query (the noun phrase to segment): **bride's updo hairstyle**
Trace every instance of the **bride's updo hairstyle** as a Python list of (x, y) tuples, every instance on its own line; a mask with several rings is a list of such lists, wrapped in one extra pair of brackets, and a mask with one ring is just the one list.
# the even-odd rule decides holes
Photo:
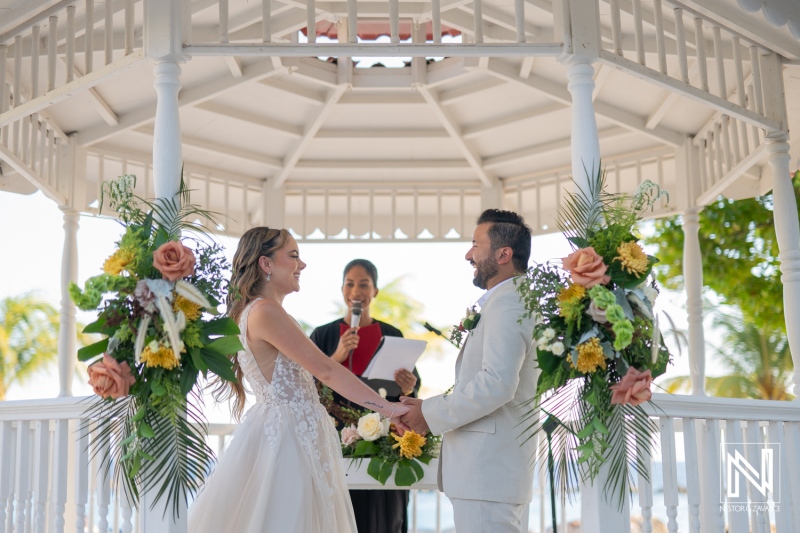
[[(233, 259), (231, 280), (228, 287), (227, 304), (227, 315), (238, 324), (242, 314), (247, 305), (260, 296), (266, 276), (259, 266), (259, 259), (263, 256), (273, 258), (275, 253), (286, 243), (289, 236), (288, 230), (263, 227), (253, 227), (241, 237)], [(213, 397), (219, 402), (235, 399), (231, 410), (234, 418), (238, 421), (243, 413), (246, 399), (243, 371), (238, 363), (237, 354), (229, 355), (234, 364), (233, 368), (237, 379), (235, 383), (218, 379), (213, 391)]]

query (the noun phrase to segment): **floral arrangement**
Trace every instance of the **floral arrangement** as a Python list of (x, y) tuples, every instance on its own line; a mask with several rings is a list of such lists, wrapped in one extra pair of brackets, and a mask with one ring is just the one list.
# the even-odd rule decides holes
[[(653, 308), (659, 290), (649, 276), (658, 259), (646, 254), (637, 241), (635, 228), (643, 213), (668, 194), (650, 181), (643, 182), (633, 196), (605, 193), (605, 177), (602, 171), (589, 178), (589, 190), (571, 194), (559, 214), (559, 227), (575, 250), (563, 259), (560, 267), (551, 263), (540, 264), (529, 269), (525, 277), (517, 278), (518, 290), (526, 306), (526, 316), (538, 317), (534, 330), (540, 374), (534, 408), (526, 415), (527, 433), (547, 432), (554, 453), (560, 490), (569, 492), (579, 480), (592, 483), (603, 465), (609, 462), (609, 475), (603, 490), (607, 500), (616, 494), (620, 506), (624, 500), (624, 491), (633, 487), (633, 469), (646, 474), (643, 466), (650, 453), (657, 427), (639, 404), (651, 399), (650, 387), (653, 378), (665, 372), (671, 357), (661, 338)], [(550, 423), (540, 424), (540, 418), (548, 418)]]
[(477, 325), (481, 316), (475, 305), (467, 308), (465, 317), (460, 322), (452, 328), (449, 340), (455, 347), (460, 349), (464, 339), (464, 335), (473, 330)]
[(207, 378), (209, 372), (229, 381), (236, 380), (228, 355), (240, 351), (239, 328), (230, 318), (218, 316), (217, 307), (225, 296), (223, 281), (229, 266), (220, 246), (202, 233), (201, 227), (187, 221), (211, 215), (191, 205), (183, 181), (178, 199), (150, 202), (134, 196), (135, 176), (127, 175), (103, 184), (103, 198), (107, 195), (125, 230), (113, 254), (104, 262), (102, 274), (89, 278), (82, 289), (71, 283), (70, 296), (81, 310), (98, 310), (98, 319), (83, 332), (104, 334), (106, 339), (78, 350), (78, 359), (89, 362), (89, 383), (98, 397), (87, 410), (86, 418), (97, 425), (95, 443), (113, 441), (111, 453), (103, 457), (106, 473), (113, 466), (114, 474), (132, 502), (137, 503), (140, 491), (158, 490), (156, 500), (170, 498), (175, 513), (183, 501), (200, 487), (214, 455), (206, 443), (207, 424), (201, 410), (202, 399), (195, 388), (200, 372)]
[(401, 436), (393, 430), (389, 420), (372, 411), (353, 408), (335, 403), (331, 389), (321, 384), (320, 389), (321, 401), (331, 415), (340, 435), (343, 457), (355, 460), (370, 459), (366, 473), (384, 485), (393, 473), (396, 486), (410, 486), (423, 478), (424, 471), (419, 463), (429, 464), (431, 459), (438, 457), (441, 446), (441, 437), (429, 435), (424, 436), (412, 431), (406, 431)]

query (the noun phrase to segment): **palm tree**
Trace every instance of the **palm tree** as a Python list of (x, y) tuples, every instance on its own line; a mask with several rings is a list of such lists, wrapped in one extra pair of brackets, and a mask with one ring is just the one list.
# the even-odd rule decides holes
[(59, 328), (59, 314), (55, 307), (31, 294), (27, 293), (19, 296), (10, 296), (0, 300), (0, 401), (4, 400), (7, 391), (12, 383), (22, 384), (56, 360)]
[[(711, 395), (723, 397), (777, 400), (788, 400), (794, 398), (788, 391), (791, 385), (793, 366), (787, 335), (783, 330), (776, 331), (745, 321), (740, 312), (716, 312), (712, 324), (722, 333), (721, 346), (711, 346), (713, 353), (730, 373), (721, 377), (706, 377), (706, 387)], [(688, 376), (680, 376), (666, 380), (663, 384), (668, 393), (689, 389), (690, 380)]]

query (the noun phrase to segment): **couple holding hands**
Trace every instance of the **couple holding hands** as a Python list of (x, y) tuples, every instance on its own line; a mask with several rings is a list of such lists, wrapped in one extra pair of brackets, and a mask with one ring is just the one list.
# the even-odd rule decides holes
[[(355, 376), (366, 368), (382, 335), (402, 335), (395, 327), (367, 318), (357, 336), (350, 334), (350, 315), (317, 329), (309, 339), (282, 306), (284, 296), (299, 290), (300, 274), (305, 267), (296, 242), (285, 230), (256, 227), (243, 234), (234, 258), (227, 313), (240, 324), (243, 351), (234, 356), (238, 381), (218, 386), (218, 399), (234, 398), (233, 413), (241, 416), (245, 399), (244, 380), (257, 397), (212, 475), (189, 510), (189, 532), (269, 532), (326, 533), (405, 531), (407, 491), (362, 491), (380, 495), (348, 493), (338, 435), (316, 392), (315, 378), (349, 401), (375, 411), (402, 429), (444, 434), (440, 459), (439, 488), (452, 500), (457, 533), (519, 533), (526, 522), (523, 513), (532, 496), (534, 442), (520, 440), (517, 424), (523, 412), (522, 404), (535, 396), (536, 366), (532, 318), (519, 320), (525, 311), (512, 278), (526, 271), (531, 249), (531, 230), (517, 213), (491, 209), (480, 215), (466, 259), (475, 268), (473, 283), (486, 291), (479, 300), (480, 314), (462, 347), (456, 362), (456, 380), (452, 393), (421, 400), (414, 398), (420, 380), (414, 373), (398, 371), (393, 395), (381, 396)], [(376, 293), (377, 273), (371, 263), (357, 260), (346, 267), (342, 290), (349, 307), (358, 298), (366, 308)], [(404, 493), (405, 500), (387, 493)]]

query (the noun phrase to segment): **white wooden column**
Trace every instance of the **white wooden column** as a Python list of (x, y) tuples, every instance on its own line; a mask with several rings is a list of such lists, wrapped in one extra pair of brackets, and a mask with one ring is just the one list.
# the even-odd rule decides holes
[(494, 178), (492, 187), (487, 187), (485, 186), (481, 187), (481, 211), (488, 209), (503, 209), (503, 187), (501, 183), (498, 179)]
[(773, 206), (775, 228), (780, 252), (779, 256), (781, 273), (781, 280), (783, 284), (784, 311), (787, 333), (794, 365), (793, 383), (796, 400), (800, 400), (800, 336), (800, 222), (798, 218), (797, 204), (791, 176), (788, 136), (784, 134), (767, 137), (770, 167), (773, 175)]
[[(573, 179), (578, 190), (588, 191), (588, 176), (596, 173), (600, 167), (599, 138), (592, 97), (595, 85), (593, 64), (599, 55), (600, 44), (598, 2), (591, 0), (569, 0), (570, 25), (572, 37), (572, 55), (562, 58), (562, 62), (567, 66), (568, 89), (572, 97), (572, 116), (571, 149)], [(592, 485), (581, 484), (581, 521), (583, 533), (630, 532), (630, 512), (627, 494), (622, 510), (617, 509), (613, 495), (610, 504), (602, 492), (609, 475), (609, 465), (607, 461), (601, 468)]]
[[(145, 55), (156, 63), (154, 85), (157, 95), (153, 148), (153, 178), (156, 201), (162, 201), (173, 198), (178, 194), (181, 176), (182, 158), (178, 94), (181, 87), (180, 77), (181, 71), (180, 64), (188, 59), (183, 49), (184, 28), (189, 26), (184, 18), (183, 7), (189, 3), (180, 1), (144, 0), (144, 45)], [(142, 512), (141, 533), (187, 533), (187, 509), (184, 504), (178, 508), (179, 518), (173, 521), (173, 510), (168, 497), (164, 497), (156, 504), (157, 489), (141, 493), (140, 508)]]
[(703, 277), (703, 269), (699, 235), (699, 214), (703, 208), (696, 203), (700, 187), (700, 163), (697, 150), (691, 139), (687, 137), (682, 147), (676, 151), (676, 166), (679, 175), (684, 175), (684, 180), (680, 187), (678, 202), (683, 212), (684, 251), (683, 272), (687, 303), (687, 315), (691, 389), (693, 395), (705, 396), (705, 348), (702, 299)]
[(79, 226), (79, 212), (71, 207), (62, 207), (64, 223), (64, 240), (62, 253), (61, 278), (60, 324), (58, 342), (59, 380), (60, 386), (59, 397), (72, 396), (72, 384), (77, 354), (76, 347), (77, 332), (76, 325), (76, 309), (69, 294), (69, 283), (78, 281), (78, 258), (77, 233)]

